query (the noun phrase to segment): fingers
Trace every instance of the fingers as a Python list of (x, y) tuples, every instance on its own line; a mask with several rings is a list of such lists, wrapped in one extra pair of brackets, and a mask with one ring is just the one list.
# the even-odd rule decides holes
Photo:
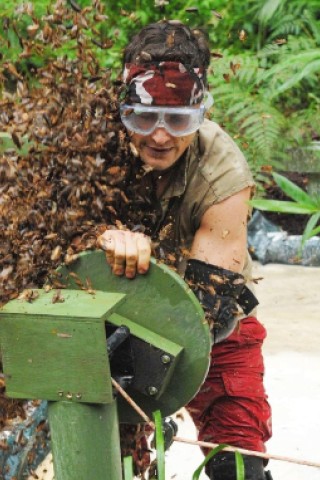
[(113, 264), (111, 264), (113, 273), (116, 275), (121, 276), (125, 273), (126, 255), (126, 244), (127, 244), (125, 232), (119, 231), (118, 234), (113, 236), (114, 244), (114, 253)]
[(134, 278), (136, 273), (145, 274), (149, 269), (151, 253), (151, 239), (141, 233), (134, 233), (129, 231), (117, 230), (106, 230), (98, 239), (98, 244), (106, 253), (106, 258), (108, 263), (111, 267), (114, 274), (120, 276), (124, 275), (128, 278)]
[(150, 238), (142, 234), (141, 233), (137, 239), (138, 255), (137, 270), (139, 274), (145, 274), (148, 270), (150, 265), (151, 249), (151, 242)]
[(126, 246), (125, 259), (125, 274), (127, 278), (134, 278), (137, 272), (137, 268), (139, 256), (139, 254), (137, 242), (137, 238), (138, 234), (127, 232), (126, 241), (125, 248)]
[(112, 231), (108, 230), (107, 230), (100, 236), (99, 236), (97, 240), (98, 246), (104, 250), (106, 254), (106, 259), (108, 264), (112, 266), (113, 266), (114, 262), (115, 248), (115, 242), (112, 233)]

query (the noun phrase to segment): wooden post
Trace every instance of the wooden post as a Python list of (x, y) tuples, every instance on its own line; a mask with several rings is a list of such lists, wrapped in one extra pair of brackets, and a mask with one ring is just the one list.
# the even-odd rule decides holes
[(52, 442), (53, 463), (56, 480), (122, 480), (120, 446), (117, 407), (115, 401), (109, 404), (99, 405), (61, 401), (62, 402), (49, 402), (48, 411)]
[(52, 438), (53, 461), (56, 480), (122, 480), (122, 474), (117, 407), (113, 396), (106, 338), (105, 323), (107, 317), (113, 313), (115, 306), (122, 302), (126, 295), (117, 293), (95, 292), (94, 296), (79, 290), (66, 290), (61, 293), (59, 302), (53, 303), (54, 293), (49, 294), (41, 290), (33, 290), (33, 301), (12, 300), (0, 312), (0, 341), (6, 378), (7, 396), (15, 398), (37, 398), (48, 400), (49, 421)]

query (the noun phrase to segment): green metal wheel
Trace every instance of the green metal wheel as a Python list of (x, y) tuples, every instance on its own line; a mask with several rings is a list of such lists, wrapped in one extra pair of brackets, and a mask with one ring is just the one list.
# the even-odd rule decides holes
[[(127, 322), (133, 334), (156, 346), (161, 351), (170, 352), (174, 365), (170, 374), (166, 376), (166, 385), (161, 391), (153, 386), (156, 381), (148, 356), (143, 357), (143, 367), (148, 373), (149, 388), (142, 392), (130, 386), (126, 391), (148, 415), (159, 409), (164, 417), (172, 414), (184, 406), (194, 397), (204, 380), (209, 367), (210, 345), (209, 329), (204, 317), (204, 312), (197, 299), (183, 279), (171, 269), (164, 265), (158, 264), (153, 258), (147, 275), (139, 275), (133, 280), (113, 275), (106, 262), (104, 252), (100, 250), (81, 254), (76, 262), (69, 266), (63, 266), (58, 269), (65, 287), (74, 289), (81, 288), (79, 280), (85, 285), (89, 283), (93, 290), (109, 292), (123, 293), (127, 296), (116, 309), (116, 313), (111, 316), (110, 321), (119, 325)], [(119, 418), (121, 422), (129, 423), (141, 421), (140, 417), (120, 395), (118, 401)], [(161, 355), (164, 362), (168, 360), (168, 355)]]

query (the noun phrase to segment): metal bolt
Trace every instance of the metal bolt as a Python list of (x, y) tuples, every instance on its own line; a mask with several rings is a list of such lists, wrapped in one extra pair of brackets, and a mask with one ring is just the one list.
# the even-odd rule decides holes
[(77, 393), (76, 395), (76, 399), (80, 400), (82, 398), (82, 394), (81, 393)]
[(149, 386), (147, 390), (148, 390), (149, 395), (152, 396), (156, 395), (158, 393), (158, 389), (154, 386)]
[(64, 392), (62, 391), (58, 391), (58, 395), (59, 397), (63, 397)]
[(66, 395), (66, 398), (71, 400), (73, 398), (73, 394), (70, 392), (69, 391)]
[(171, 362), (171, 359), (169, 355), (165, 354), (164, 353), (161, 357), (161, 360), (163, 364), (167, 364)]

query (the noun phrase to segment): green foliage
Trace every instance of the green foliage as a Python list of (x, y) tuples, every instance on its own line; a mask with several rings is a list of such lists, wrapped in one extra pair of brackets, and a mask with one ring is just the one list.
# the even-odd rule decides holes
[(239, 452), (235, 452), (236, 468), (237, 476), (236, 480), (245, 480), (245, 472), (243, 458), (241, 454)]
[[(63, 56), (75, 59), (76, 43), (80, 41), (91, 44), (93, 54), (102, 67), (110, 69), (114, 78), (120, 73), (123, 50), (135, 32), (148, 23), (158, 21), (164, 18), (171, 18), (178, 19), (192, 26), (208, 25), (212, 16), (210, 5), (213, 1), (202, 1), (196, 16), (188, 11), (188, 6), (182, 1), (167, 2), (167, 5), (161, 6), (162, 2), (155, 0), (124, 0), (120, 2), (93, 0), (56, 0), (38, 0), (22, 3), (15, 0), (9, 0), (6, 4), (6, 8), (0, 11), (0, 64), (10, 63), (18, 66), (18, 71), (32, 75), (32, 68), (39, 68), (47, 61)], [(50, 31), (50, 39), (46, 38), (44, 33), (50, 29), (64, 29), (69, 42), (64, 41), (63, 45), (55, 44), (51, 40), (52, 35)], [(59, 17), (59, 4), (69, 5), (69, 15)]]
[[(156, 461), (156, 470), (150, 479), (165, 480), (165, 441), (163, 433), (162, 420), (161, 412), (158, 410), (153, 413), (155, 428)], [(192, 475), (192, 480), (198, 480), (204, 468), (211, 459), (218, 453), (228, 446), (225, 444), (221, 444), (210, 451), (203, 461)], [(245, 480), (245, 474), (243, 458), (239, 452), (235, 452), (236, 466), (236, 480)], [(124, 480), (133, 480), (132, 457), (125, 457), (123, 460)]]
[[(222, 444), (211, 450), (204, 460), (196, 470), (193, 474), (192, 479), (193, 480), (199, 480), (199, 478), (203, 469), (212, 458), (218, 453), (224, 449), (228, 445)], [(245, 478), (244, 464), (242, 455), (238, 452), (235, 452), (236, 466), (236, 480), (244, 480)]]
[(165, 443), (162, 428), (162, 419), (161, 412), (158, 410), (153, 413), (155, 425), (155, 439), (156, 443), (157, 465), (157, 480), (165, 480)]
[[(213, 90), (216, 101), (213, 113), (213, 119), (222, 124), (238, 143), (241, 149), (245, 154), (249, 162), (254, 175), (258, 176), (263, 167), (269, 165), (277, 167), (285, 145), (282, 133), (287, 127), (287, 118), (262, 92), (258, 60), (255, 56), (247, 57), (244, 60), (232, 57), (228, 58), (236, 65), (244, 64), (235, 75), (231, 72), (229, 81), (225, 83), (222, 74)], [(275, 147), (278, 143), (279, 155), (275, 156)], [(214, 76), (211, 81), (214, 85)]]
[[(109, 0), (60, 0), (56, 2), (44, 0), (23, 3), (16, 0), (8, 0), (0, 13), (0, 85), (2, 76), (6, 79), (6, 88), (14, 88), (21, 72), (32, 80), (32, 72), (46, 62), (62, 56), (74, 59), (77, 54), (76, 44), (80, 41), (91, 47), (93, 59), (103, 68), (110, 70), (113, 79), (120, 75), (123, 49), (133, 35), (144, 25), (164, 18), (180, 20), (192, 27), (199, 27), (207, 32), (213, 54), (208, 78), (215, 101), (211, 116), (229, 132), (244, 152), (260, 189), (264, 181), (263, 171), (272, 169), (279, 170), (283, 159), (292, 151), (308, 145), (319, 135), (317, 128), (320, 111), (320, 27), (319, 0), (248, 0), (245, 5), (239, 0), (199, 0), (195, 8), (195, 2), (178, 0), (123, 0), (116, 2)], [(62, 45), (55, 45), (43, 38), (43, 33), (49, 26), (52, 30), (64, 28), (67, 39)], [(50, 22), (54, 11), (59, 10), (59, 2), (69, 4), (69, 14), (55, 23)]]
[(133, 471), (133, 466), (132, 457), (124, 457), (123, 462), (124, 480), (133, 480), (134, 476)]
[[(258, 181), (260, 180), (260, 172), (270, 168), (279, 169), (283, 159), (291, 151), (310, 144), (313, 138), (318, 134), (316, 130), (320, 111), (320, 50), (319, 46), (320, 34), (319, 9), (316, 2), (277, 0), (248, 2), (246, 13), (239, 12), (240, 2), (233, 1), (228, 10), (239, 30), (244, 29), (242, 47), (237, 40), (227, 45), (223, 42), (223, 58), (212, 62), (213, 71), (210, 76), (215, 102), (213, 117), (234, 137), (245, 154)], [(248, 8), (254, 18), (249, 29), (239, 22), (248, 18)], [(222, 20), (219, 27), (223, 26)]]
[[(319, 134), (318, 128), (320, 112), (320, 21), (319, 0), (249, 0), (245, 3), (241, 0), (166, 0), (121, 0), (117, 2), (110, 0), (65, 0), (69, 7), (67, 16), (59, 17), (59, 1), (39, 0), (24, 3), (18, 0), (6, 0), (0, 11), (0, 82), (5, 84), (6, 90), (16, 89), (22, 75), (32, 82), (34, 71), (47, 63), (64, 56), (74, 59), (80, 50), (75, 47), (81, 42), (92, 49), (92, 63), (85, 65), (89, 76), (94, 76), (96, 62), (105, 69), (109, 69), (114, 79), (120, 74), (123, 49), (133, 35), (144, 25), (164, 18), (180, 20), (192, 27), (201, 27), (207, 32), (213, 53), (209, 79), (215, 100), (212, 118), (218, 122), (231, 134), (245, 154), (257, 181), (265, 182), (264, 169), (281, 168), (281, 160), (290, 151), (310, 144)], [(273, 178), (292, 201), (281, 202), (259, 199), (250, 202), (252, 206), (261, 210), (311, 215), (303, 236), (303, 242), (320, 232), (320, 200), (309, 195), (284, 177), (274, 172)], [(164, 451), (160, 412), (155, 412), (156, 438), (159, 479), (164, 479)], [(0, 148), (29, 149), (23, 140), (21, 147), (14, 144), (8, 133), (0, 133)], [(193, 475), (196, 480), (207, 462), (225, 446), (219, 446), (209, 454)], [(65, 40), (62, 44), (52, 41), (57, 28), (65, 31)], [(238, 469), (237, 480), (244, 479), (242, 458), (236, 453)], [(124, 459), (126, 480), (132, 478), (131, 459)]]
[(274, 180), (284, 193), (294, 201), (281, 201), (262, 199), (250, 200), (250, 205), (260, 210), (267, 211), (286, 213), (310, 215), (310, 218), (307, 224), (302, 237), (302, 247), (308, 239), (320, 233), (320, 225), (317, 225), (320, 219), (320, 197), (313, 197), (282, 175), (275, 173), (273, 173)]

